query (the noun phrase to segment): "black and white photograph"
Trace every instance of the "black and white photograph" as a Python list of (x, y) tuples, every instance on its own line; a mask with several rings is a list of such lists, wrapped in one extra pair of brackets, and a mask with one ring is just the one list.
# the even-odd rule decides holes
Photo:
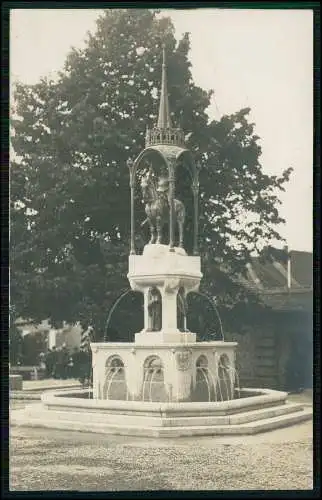
[(115, 7), (63, 8), (22, 7), (10, 8), (9, 211), (9, 492), (151, 492), (201, 492), (313, 490), (313, 183), (314, 149), (313, 9), (307, 8), (179, 8)]

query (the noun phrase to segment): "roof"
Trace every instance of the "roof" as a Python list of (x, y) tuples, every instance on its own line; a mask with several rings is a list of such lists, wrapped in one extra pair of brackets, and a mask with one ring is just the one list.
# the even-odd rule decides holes
[[(311, 252), (292, 250), (287, 254), (283, 251), (273, 249), (273, 259), (270, 261), (267, 260), (263, 262), (260, 258), (253, 258), (248, 270), (247, 283), (253, 290), (257, 290), (266, 304), (276, 310), (311, 310), (313, 306), (313, 256)], [(290, 260), (288, 266), (288, 256)], [(290, 288), (287, 284), (290, 283)]]
[(313, 254), (308, 252), (300, 251), (290, 251), (291, 257), (291, 266), (292, 274), (297, 281), (302, 286), (306, 286), (313, 287)]
[[(273, 260), (271, 261), (262, 262), (260, 258), (253, 258), (251, 264), (254, 273), (258, 278), (264, 290), (267, 290), (279, 288), (288, 288), (288, 269), (287, 256), (285, 259), (285, 252), (277, 252), (273, 254)], [(290, 292), (296, 289), (311, 288), (313, 287), (313, 253), (293, 250), (289, 252), (290, 262)], [(253, 278), (250, 272), (249, 276), (250, 282)]]

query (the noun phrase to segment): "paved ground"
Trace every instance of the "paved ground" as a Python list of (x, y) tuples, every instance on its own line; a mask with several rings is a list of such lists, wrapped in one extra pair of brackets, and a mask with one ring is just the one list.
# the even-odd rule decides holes
[(31, 381), (23, 381), (23, 389), (21, 390), (10, 391), (10, 399), (27, 400), (38, 399), (38, 401), (41, 397), (42, 392), (50, 390), (59, 389), (69, 388), (74, 387), (81, 387), (79, 380), (73, 379), (60, 380), (58, 379), (43, 379), (45, 380)]
[(255, 436), (243, 437), (218, 437), (184, 438), (173, 440), (161, 440), (42, 429), (12, 427), (10, 437), (10, 489), (16, 491), (41, 490), (113, 491), (122, 490), (197, 490), (312, 489), (312, 422), (306, 422), (299, 425)]
[(41, 390), (45, 390), (49, 388), (58, 389), (64, 387), (76, 386), (80, 386), (80, 382), (76, 379), (68, 379), (64, 380), (56, 379), (43, 379), (45, 380), (29, 381), (23, 381), (23, 391)]
[[(24, 428), (12, 427), (10, 434), (10, 489), (16, 491), (41, 490), (113, 491), (122, 490), (197, 490), (312, 489), (312, 422), (309, 421), (298, 425), (252, 436), (243, 436), (180, 438), (175, 440), (103, 435), (35, 428)], [(310, 404), (312, 395), (308, 392), (289, 397), (294, 401)], [(13, 400), (10, 404), (11, 410), (23, 407), (26, 402)]]

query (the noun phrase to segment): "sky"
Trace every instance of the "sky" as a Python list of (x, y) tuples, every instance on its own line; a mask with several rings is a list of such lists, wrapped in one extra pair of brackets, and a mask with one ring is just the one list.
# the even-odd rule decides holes
[[(272, 175), (280, 175), (283, 170), (292, 165), (294, 171), (284, 193), (279, 194), (283, 204), (279, 208), (282, 217), (286, 218), (286, 225), (278, 227), (280, 234), (286, 238), (289, 249), (312, 251), (313, 243), (313, 16), (312, 10), (271, 10), (204, 9), (180, 10), (179, 9), (163, 10), (161, 14), (172, 17), (178, 39), (185, 32), (190, 32), (192, 73), (195, 83), (205, 89), (214, 89), (214, 96), (208, 111), (210, 118), (219, 119), (222, 115), (233, 113), (244, 107), (251, 107), (250, 117), (255, 126), (255, 133), (260, 136), (262, 149), (261, 163), (265, 172)], [(11, 84), (18, 80), (30, 84), (37, 83), (42, 76), (54, 76), (63, 66), (66, 57), (72, 46), (83, 48), (88, 31), (94, 32), (96, 27), (95, 21), (102, 11), (95, 9), (12, 9), (10, 19), (10, 72)]]

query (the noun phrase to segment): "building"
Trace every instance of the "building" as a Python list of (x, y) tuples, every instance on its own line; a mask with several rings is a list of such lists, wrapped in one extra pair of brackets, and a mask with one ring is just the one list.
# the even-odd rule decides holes
[(16, 326), (21, 333), (23, 338), (22, 347), (22, 352), (24, 364), (29, 365), (38, 364), (40, 352), (46, 352), (48, 348), (52, 349), (53, 346), (59, 347), (65, 344), (69, 350), (80, 347), (82, 329), (79, 324), (72, 325), (64, 324), (62, 328), (58, 329), (53, 328), (47, 320), (38, 323), (20, 318), (16, 322)]
[(237, 332), (226, 334), (227, 340), (236, 340), (239, 344), (237, 356), (241, 385), (248, 386), (269, 387), (290, 390), (312, 387), (313, 373), (313, 258), (312, 253), (300, 251), (291, 251), (285, 259), (285, 252), (273, 249), (273, 258), (271, 262), (263, 262), (258, 258), (254, 258), (248, 266), (247, 273), (247, 285), (258, 293), (263, 302), (267, 307), (266, 312), (258, 319), (253, 322), (242, 326), (245, 333)]

